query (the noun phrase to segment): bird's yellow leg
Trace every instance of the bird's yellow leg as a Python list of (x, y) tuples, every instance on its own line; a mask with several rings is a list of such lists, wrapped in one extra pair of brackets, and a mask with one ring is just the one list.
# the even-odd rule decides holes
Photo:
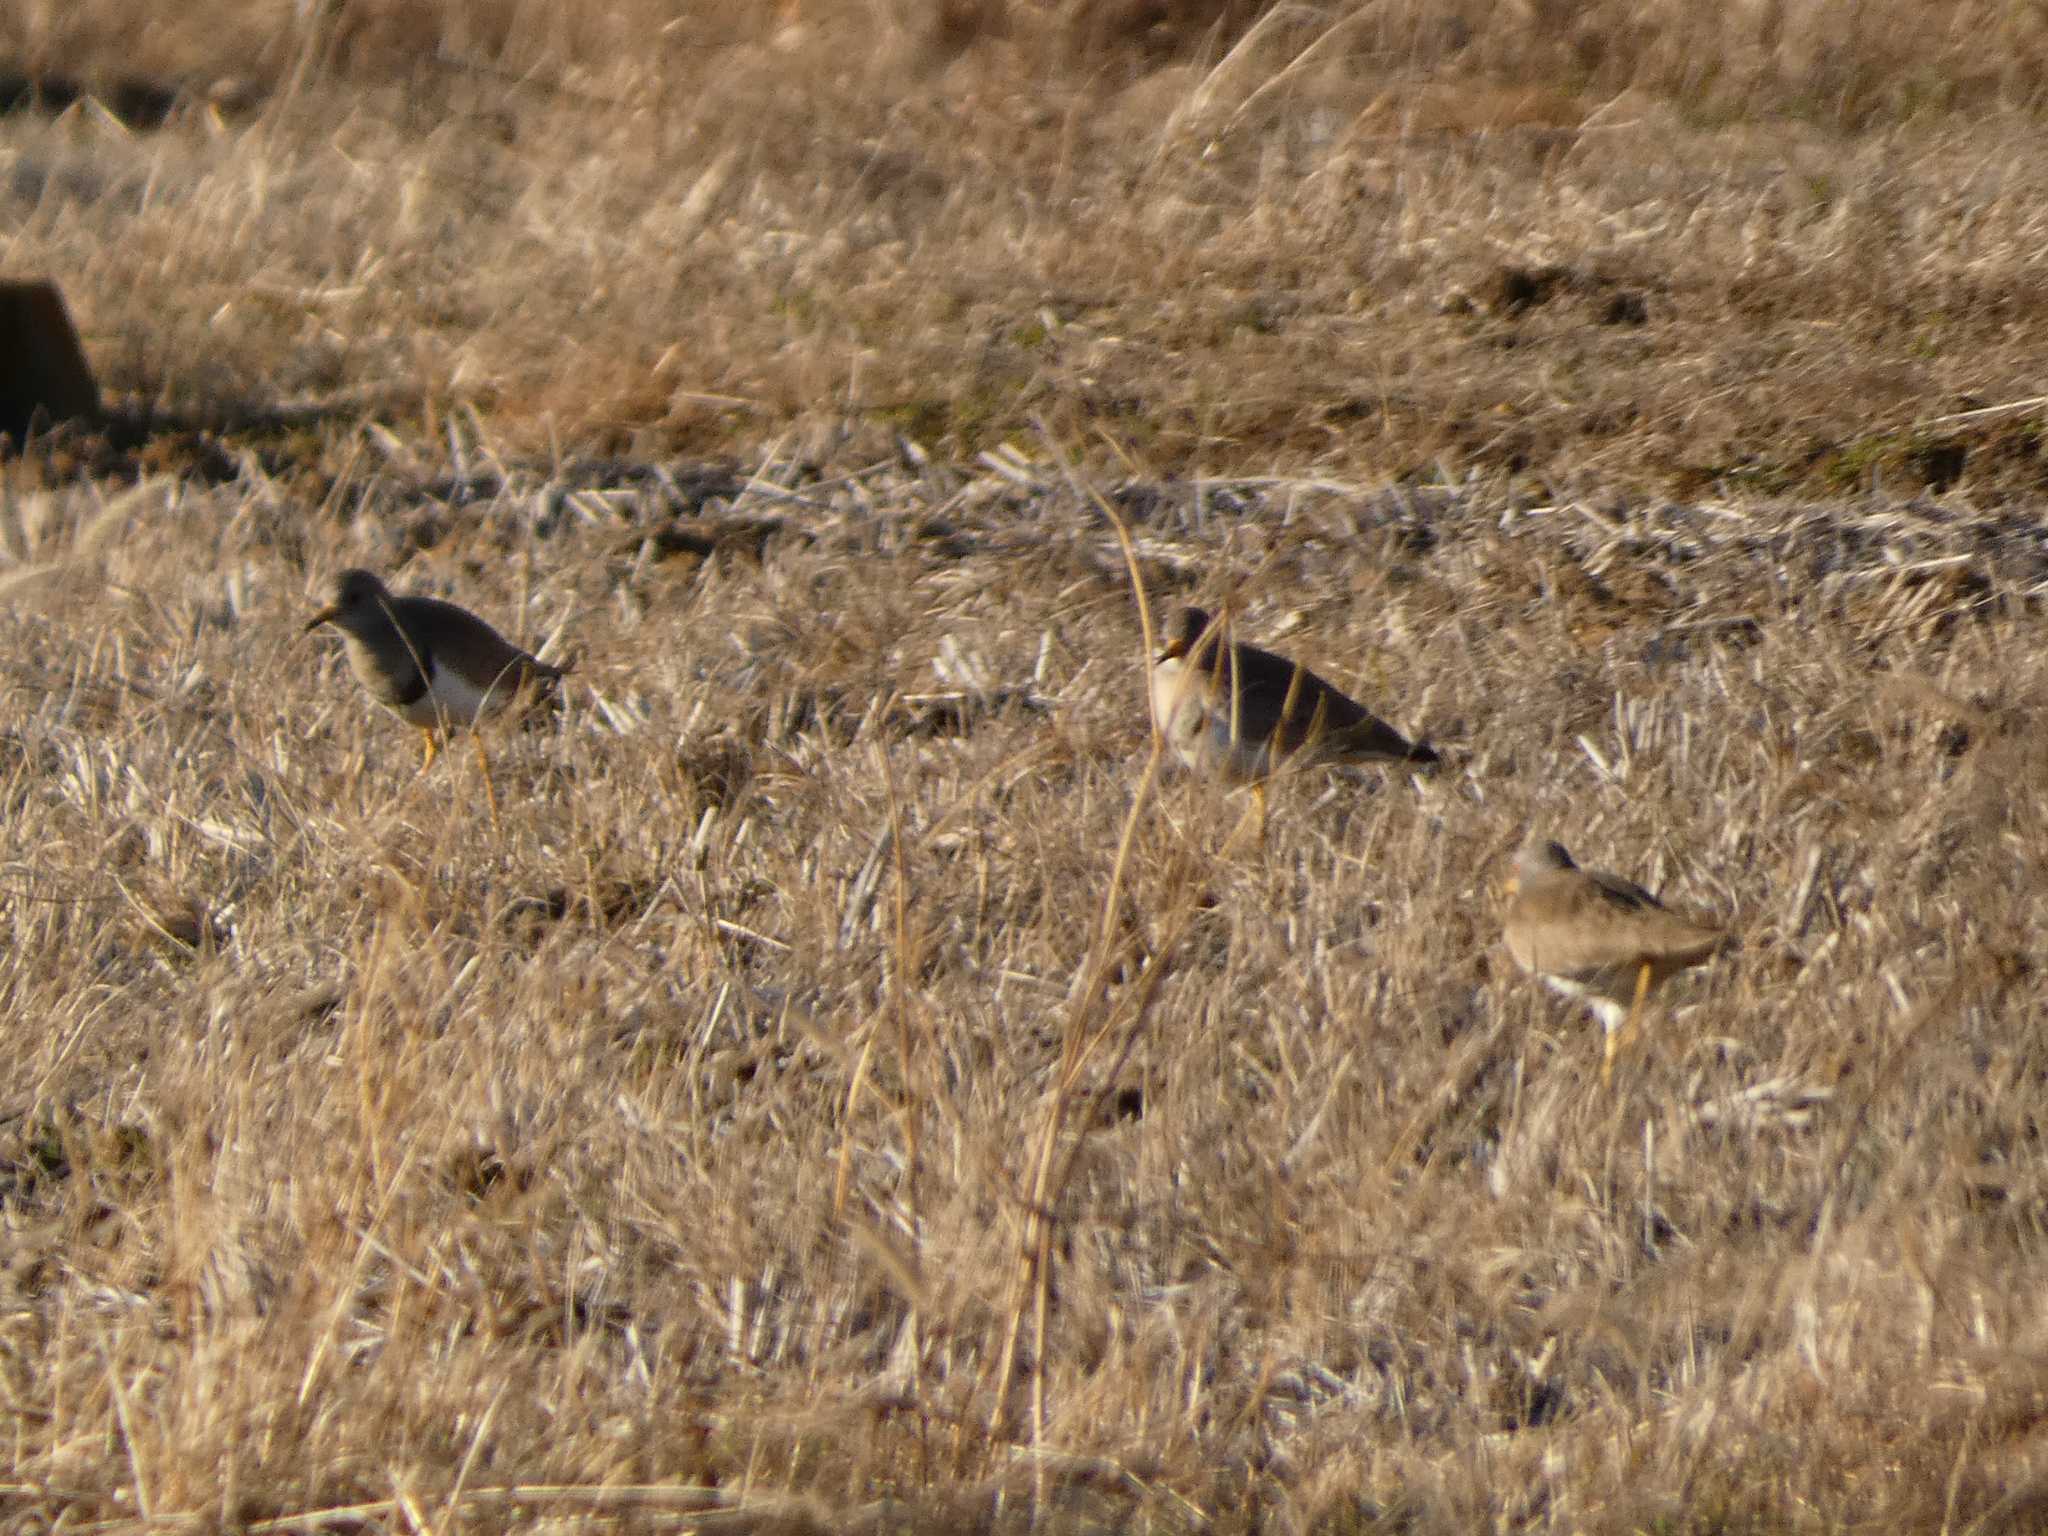
[(438, 741), (435, 731), (429, 727), (420, 727), (424, 746), (424, 757), (419, 771), (422, 775), (432, 766), (438, 754)]
[(1647, 959), (1639, 964), (1638, 976), (1631, 1007), (1620, 1028), (1608, 1033), (1602, 1069), (1602, 1088), (1610, 1086), (1614, 1061), (1621, 1050), (1631, 1047), (1641, 1034), (1641, 1016), (1653, 975), (1653, 966)]
[(500, 835), (502, 830), (494, 787), (489, 768), (487, 756), (480, 733), (472, 730), (471, 738), (482, 777), (494, 836)]
[(1653, 965), (1646, 960), (1640, 963), (1637, 982), (1630, 1011), (1624, 1025), (1622, 1046), (1626, 1048), (1634, 1044), (1641, 1034), (1642, 1014), (1653, 976)]

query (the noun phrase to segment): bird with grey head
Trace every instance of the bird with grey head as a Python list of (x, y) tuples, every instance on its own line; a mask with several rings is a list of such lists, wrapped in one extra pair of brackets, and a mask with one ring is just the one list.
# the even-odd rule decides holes
[[(452, 603), (426, 596), (394, 594), (374, 572), (353, 567), (336, 578), (332, 599), (307, 621), (305, 633), (330, 623), (342, 633), (351, 670), (372, 698), (422, 732), (426, 747), (422, 771), (434, 762), (440, 737), (456, 727), (473, 727), (486, 716), (518, 711), (539, 700), (553, 698), (567, 669), (541, 660), (505, 638), (484, 619)], [(495, 797), (480, 740), (476, 745), (495, 821)]]

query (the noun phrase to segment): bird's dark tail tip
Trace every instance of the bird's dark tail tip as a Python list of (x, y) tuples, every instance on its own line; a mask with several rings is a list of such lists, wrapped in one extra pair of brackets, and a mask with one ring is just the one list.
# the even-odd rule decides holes
[(1443, 760), (1441, 754), (1427, 743), (1419, 742), (1411, 744), (1406, 761), (1418, 766), (1438, 766)]

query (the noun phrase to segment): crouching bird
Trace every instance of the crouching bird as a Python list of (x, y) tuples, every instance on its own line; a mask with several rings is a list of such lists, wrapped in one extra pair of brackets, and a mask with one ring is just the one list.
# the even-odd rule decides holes
[[(543, 662), (506, 639), (485, 620), (456, 605), (430, 597), (393, 594), (375, 573), (354, 567), (338, 576), (332, 600), (306, 623), (305, 633), (331, 623), (343, 633), (350, 668), (371, 697), (421, 731), (426, 745), (422, 773), (435, 761), (440, 737), (454, 727), (473, 727), (485, 716), (518, 711), (552, 695), (567, 669)], [(497, 803), (481, 738), (472, 733), (494, 829), (498, 824)]]
[(1533, 834), (1519, 852), (1506, 883), (1505, 940), (1516, 963), (1560, 994), (1586, 1002), (1606, 1030), (1600, 1081), (1610, 1087), (1616, 1057), (1639, 1035), (1642, 1009), (1652, 991), (1672, 976), (1713, 956), (1729, 942), (1727, 934), (1669, 909), (1647, 891), (1612, 872), (1580, 868), (1561, 844)]

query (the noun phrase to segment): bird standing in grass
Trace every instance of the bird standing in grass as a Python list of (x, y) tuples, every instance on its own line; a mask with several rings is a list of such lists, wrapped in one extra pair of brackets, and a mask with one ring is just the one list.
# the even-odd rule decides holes
[(1198, 607), (1182, 606), (1169, 618), (1150, 682), (1154, 714), (1164, 739), (1191, 770), (1254, 786), (1262, 829), (1264, 783), (1286, 760), (1436, 764), (1440, 755), (1425, 743), (1412, 742), (1307, 667), (1265, 650), (1229, 639), (1223, 626)]
[(1558, 993), (1587, 1003), (1605, 1028), (1601, 1078), (1603, 1087), (1611, 1085), (1615, 1059), (1639, 1034), (1641, 1013), (1649, 994), (1671, 976), (1711, 957), (1728, 941), (1725, 933), (1670, 910), (1644, 889), (1610, 872), (1580, 868), (1561, 844), (1533, 835), (1519, 852), (1506, 885), (1505, 940), (1515, 961)]
[[(343, 632), (350, 668), (373, 698), (421, 731), (426, 745), (422, 773), (435, 761), (440, 736), (454, 727), (473, 727), (481, 717), (521, 707), (552, 694), (566, 669), (542, 661), (507, 640), (483, 619), (454, 604), (428, 597), (394, 595), (374, 572), (354, 567), (338, 576), (333, 599), (306, 623), (306, 633), (330, 622)], [(473, 735), (493, 824), (498, 824), (496, 799), (481, 739)]]

